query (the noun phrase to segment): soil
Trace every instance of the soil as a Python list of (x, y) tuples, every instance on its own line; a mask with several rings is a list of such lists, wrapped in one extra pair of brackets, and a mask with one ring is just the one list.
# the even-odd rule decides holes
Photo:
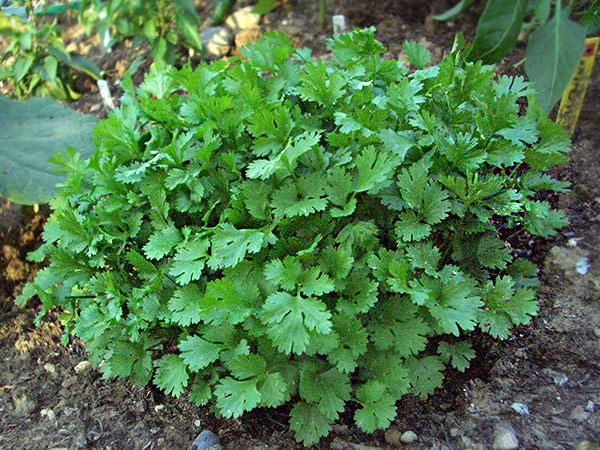
[[(313, 448), (361, 450), (399, 446), (409, 449), (447, 450), (462, 449), (482, 450), (492, 448), (498, 435), (508, 429), (518, 438), (519, 448), (555, 450), (597, 448), (589, 442), (600, 443), (600, 131), (600, 65), (598, 61), (573, 141), (570, 162), (554, 170), (554, 175), (573, 184), (570, 192), (554, 198), (570, 219), (570, 225), (552, 239), (525, 243), (527, 254), (540, 264), (539, 314), (530, 326), (518, 328), (509, 340), (481, 343), (474, 366), (463, 374), (448, 371), (445, 384), (426, 402), (408, 396), (399, 403), (399, 413), (390, 430), (367, 435), (353, 427), (350, 413), (344, 414), (330, 435)], [(37, 328), (34, 323), (39, 305), (33, 302), (20, 309), (13, 301), (40, 266), (26, 261), (27, 253), (37, 247), (48, 210), (39, 211), (0, 201), (0, 450), (91, 449), (118, 450), (187, 449), (201, 430), (212, 430), (227, 450), (300, 449), (288, 428), (287, 407), (254, 411), (237, 420), (218, 419), (211, 411), (194, 406), (184, 398), (174, 399), (151, 387), (139, 388), (124, 380), (105, 380), (97, 370), (87, 365), (84, 345), (75, 339), (66, 346), (60, 345), (61, 327), (57, 315), (48, 314)], [(411, 38), (428, 47), (437, 63), (452, 44), (454, 33), (461, 31), (471, 38), (480, 9), (475, 9), (448, 23), (433, 23), (430, 13), (444, 11), (446, 1), (431, 2), (431, 7), (413, 1), (375, 0), (328, 1), (328, 14), (344, 14), (352, 27), (376, 26), (378, 39), (388, 47), (387, 57), (402, 58), (401, 42)], [(327, 58), (326, 41), (332, 30), (317, 30), (317, 2), (288, 1), (262, 19), (261, 30), (278, 29), (291, 35), (295, 44), (312, 48), (315, 54)], [(96, 38), (86, 38), (74, 24), (62, 24), (72, 44), (87, 49), (88, 55), (105, 71), (116, 99), (119, 94), (119, 81), (127, 65), (129, 49), (125, 43), (107, 55), (102, 55)], [(88, 90), (71, 107), (105, 117), (107, 113), (93, 84), (84, 80), (81, 85)], [(500, 72), (514, 74), (521, 70), (513, 65), (524, 55), (521, 47), (498, 67)], [(409, 444), (397, 444), (400, 434), (412, 429), (418, 439)], [(198, 2), (199, 10), (210, 12), (209, 5)], [(239, 1), (241, 7), (251, 2)]]

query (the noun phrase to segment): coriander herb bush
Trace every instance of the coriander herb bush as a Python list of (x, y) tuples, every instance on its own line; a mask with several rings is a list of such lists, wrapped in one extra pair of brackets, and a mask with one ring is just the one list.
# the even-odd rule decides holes
[(51, 205), (54, 210), (44, 230), (45, 244), (31, 257), (51, 260), (19, 300), (39, 295), (43, 312), (58, 306), (68, 334), (80, 337), (106, 376), (123, 376), (142, 384), (152, 382), (176, 397), (187, 391), (192, 402), (212, 405), (225, 417), (237, 417), (256, 407), (273, 407), (292, 401), (290, 426), (307, 446), (327, 434), (349, 400), (354, 402), (356, 424), (367, 433), (388, 426), (396, 415), (395, 402), (408, 392), (424, 398), (440, 386), (447, 365), (464, 372), (475, 353), (463, 335), (477, 328), (495, 338), (507, 338), (513, 325), (526, 324), (535, 313), (535, 267), (507, 245), (507, 237), (517, 232), (549, 237), (565, 222), (564, 215), (537, 198), (539, 189), (562, 191), (566, 185), (541, 172), (550, 165), (564, 161), (569, 139), (538, 110), (520, 116), (517, 100), (531, 91), (524, 79), (502, 76), (496, 82), (490, 67), (463, 61), (460, 45), (438, 66), (423, 69), (430, 55), (412, 42), (404, 47), (417, 70), (410, 72), (397, 61), (381, 59), (384, 47), (373, 38), (374, 28), (334, 37), (330, 42), (335, 60), (314, 62), (308, 49), (293, 50), (285, 35), (270, 33), (244, 51), (248, 60), (232, 59), (180, 70), (157, 64), (136, 91), (127, 80), (121, 108), (95, 128), (96, 153), (89, 161), (63, 160), (68, 176)]

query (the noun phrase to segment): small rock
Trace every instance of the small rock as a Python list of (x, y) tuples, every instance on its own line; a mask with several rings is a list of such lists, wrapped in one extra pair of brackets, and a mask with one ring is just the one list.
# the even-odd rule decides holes
[(245, 30), (258, 27), (261, 18), (260, 14), (252, 12), (253, 7), (249, 6), (241, 9), (230, 15), (225, 22), (226, 25), (232, 29), (234, 33), (240, 30)]
[(220, 57), (226, 55), (229, 51), (233, 38), (231, 32), (226, 28), (222, 26), (215, 26), (213, 27), (207, 27), (200, 32), (200, 39), (208, 55), (214, 57)]
[(589, 263), (587, 258), (582, 258), (577, 262), (575, 266), (576, 270), (579, 274), (586, 275), (590, 267)]
[(67, 378), (62, 382), (61, 386), (65, 389), (69, 389), (69, 388), (79, 382), (77, 376), (74, 375)]
[(56, 372), (56, 368), (53, 364), (49, 363), (45, 363), (47, 364), (44, 364), (44, 370), (50, 374), (55, 374)]
[(197, 419), (194, 422), (194, 426), (199, 427), (201, 426), (201, 421)]
[(13, 396), (13, 400), (15, 408), (14, 415), (21, 416), (26, 416), (31, 414), (37, 409), (37, 404), (34, 400), (29, 398), (24, 392), (21, 396)]
[(418, 437), (416, 433), (410, 430), (408, 430), (401, 435), (400, 440), (402, 443), (407, 444), (413, 443), (417, 441)]
[(599, 449), (597, 445), (589, 441), (582, 441), (576, 445), (575, 450), (595, 450)]
[(258, 29), (249, 29), (247, 30), (240, 30), (235, 36), (235, 45), (237, 49), (244, 47), (249, 43), (253, 43), (262, 36), (262, 32)]
[(461, 430), (457, 428), (451, 428), (449, 431), (449, 433), (450, 437), (455, 438), (456, 438), (462, 435), (462, 430)]
[(593, 330), (594, 333), (597, 338), (600, 338), (600, 327), (595, 327)]
[(159, 412), (166, 407), (164, 406), (166, 405), (160, 404), (156, 405), (154, 407), (155, 412)]
[(26, 279), (28, 273), (27, 270), (27, 266), (23, 262), (18, 259), (12, 259), (6, 267), (5, 272), (6, 279), (13, 281), (18, 281)]
[(492, 445), (492, 448), (496, 450), (513, 450), (518, 448), (519, 444), (517, 439), (515, 435), (512, 431), (508, 430), (501, 430), (496, 436)]
[(530, 413), (528, 408), (526, 404), (516, 402), (511, 405), (511, 408), (517, 412), (518, 414), (525, 415), (529, 415)]
[(582, 406), (578, 404), (571, 412), (569, 416), (570, 419), (578, 422), (582, 422), (586, 420), (589, 416), (589, 412), (586, 412)]
[(588, 401), (585, 409), (590, 412), (594, 412), (595, 408), (595, 404), (592, 400)]
[(81, 362), (77, 364), (74, 368), (75, 372), (78, 373), (84, 373), (92, 369), (92, 364), (88, 361), (81, 361)]
[(387, 429), (384, 436), (387, 443), (394, 446), (398, 446), (401, 442), (402, 433), (397, 429), (397, 428), (394, 427)]
[(77, 448), (86, 448), (90, 443), (88, 439), (85, 434), (81, 433), (74, 441), (74, 443)]
[(191, 445), (192, 449), (199, 450), (207, 450), (214, 446), (219, 445), (219, 439), (215, 434), (208, 430), (204, 430), (195, 438)]
[(42, 417), (46, 417), (50, 420), (56, 419), (55, 418), (56, 416), (53, 410), (51, 409), (43, 409), (39, 412)]

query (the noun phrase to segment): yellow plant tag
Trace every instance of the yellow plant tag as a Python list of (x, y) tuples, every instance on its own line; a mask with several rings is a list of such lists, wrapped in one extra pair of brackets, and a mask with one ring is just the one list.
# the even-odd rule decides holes
[(575, 73), (565, 90), (562, 97), (556, 121), (559, 124), (567, 131), (572, 134), (576, 126), (592, 71), (593, 66), (596, 54), (597, 54), (600, 41), (600, 37), (586, 39), (583, 55)]

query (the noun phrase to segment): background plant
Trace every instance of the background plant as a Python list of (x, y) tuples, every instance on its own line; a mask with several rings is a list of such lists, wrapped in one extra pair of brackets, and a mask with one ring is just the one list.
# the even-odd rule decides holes
[(36, 18), (34, 14), (30, 11), (30, 20), (25, 22), (15, 16), (7, 17), (0, 11), (0, 34), (8, 39), (8, 45), (1, 59), (0, 72), (0, 80), (10, 81), (13, 86), (15, 97), (22, 98), (33, 96), (45, 97), (50, 96), (61, 100), (74, 99), (80, 97), (75, 88), (76, 79), (82, 72), (95, 79), (101, 78), (100, 72), (96, 65), (87, 59), (73, 52), (67, 52), (59, 29), (55, 21), (49, 22), (43, 18)]
[(133, 48), (143, 42), (147, 42), (151, 48), (152, 56), (154, 60), (172, 59), (174, 47), (180, 42), (180, 35), (193, 49), (202, 50), (202, 45), (198, 29), (200, 24), (195, 8), (193, 0), (110, 0), (106, 1), (94, 0), (82, 0), (79, 7), (79, 17), (89, 35), (95, 26), (105, 48), (109, 49), (116, 43), (126, 38), (134, 39)]
[(54, 157), (62, 161), (62, 153), (67, 149), (68, 158), (76, 160), (75, 152), (83, 158), (89, 158), (94, 152), (92, 132), (98, 121), (94, 116), (78, 113), (50, 98), (34, 98), (16, 101), (0, 95), (0, 196), (16, 203), (29, 205), (47, 203), (53, 195), (57, 184), (65, 179), (64, 172), (55, 173)]
[[(481, 60), (485, 63), (496, 63), (515, 49), (521, 31), (532, 31), (528, 41), (525, 63), (525, 70), (528, 77), (533, 83), (537, 92), (536, 99), (544, 111), (548, 114), (559, 99), (575, 71), (583, 51), (586, 34), (596, 33), (600, 28), (600, 0), (563, 2), (559, 0), (487, 0), (485, 9), (478, 22), (474, 43), (468, 57), (472, 60)], [(459, 14), (473, 4), (476, 0), (462, 0), (445, 13), (434, 18), (440, 20), (447, 20)]]
[(352, 400), (355, 422), (366, 432), (387, 427), (396, 415), (396, 401), (409, 392), (424, 398), (441, 385), (447, 365), (463, 372), (475, 354), (465, 334), (477, 329), (493, 338), (508, 338), (514, 325), (526, 324), (536, 312), (535, 267), (507, 244), (511, 235), (551, 236), (567, 220), (539, 197), (539, 190), (562, 191), (566, 185), (543, 173), (548, 166), (565, 161), (569, 141), (562, 129), (534, 107), (520, 117), (517, 100), (531, 91), (524, 79), (501, 76), (497, 81), (489, 66), (464, 61), (460, 41), (440, 65), (427, 68), (429, 53), (412, 41), (403, 46), (414, 69), (410, 72), (399, 62), (380, 58), (385, 48), (373, 38), (374, 28), (338, 36), (329, 41), (335, 60), (314, 62), (308, 49), (293, 50), (286, 36), (272, 32), (242, 51), (249, 58), (201, 64), (196, 70), (155, 65), (137, 90), (127, 78), (120, 108), (95, 129), (96, 153), (86, 162), (72, 156), (57, 161), (69, 175), (51, 204), (53, 211), (44, 231), (45, 244), (30, 257), (51, 262), (17, 300), (22, 303), (37, 293), (42, 303), (41, 315), (58, 306), (67, 336), (72, 333), (85, 341), (93, 363), (102, 362), (103, 375), (128, 377), (141, 385), (151, 381), (175, 397), (188, 388), (190, 401), (211, 405), (224, 417), (237, 417), (256, 407), (273, 407), (292, 401), (290, 426), (306, 445), (318, 441)]

